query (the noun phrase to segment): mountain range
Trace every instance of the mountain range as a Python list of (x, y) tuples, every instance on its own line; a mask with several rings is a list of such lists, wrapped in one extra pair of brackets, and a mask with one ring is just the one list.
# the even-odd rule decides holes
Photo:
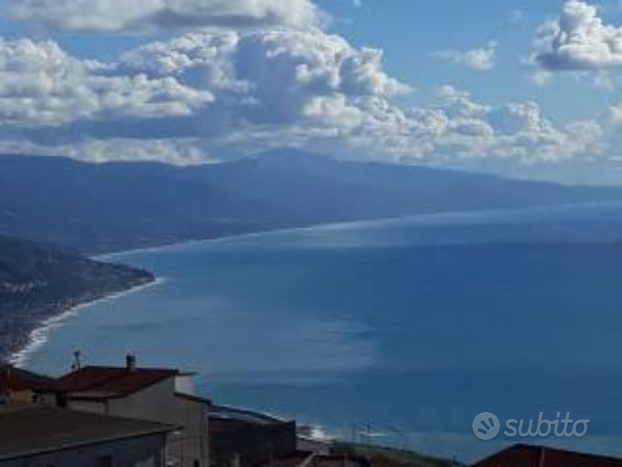
[(368, 220), (428, 213), (513, 208), (532, 206), (622, 200), (622, 188), (573, 186), (518, 180), (446, 170), (368, 162), (349, 162), (290, 149), (282, 149), (227, 163), (183, 167), (143, 162), (87, 163), (65, 158), (16, 155), (0, 156), (0, 234), (54, 243), (90, 254), (161, 245), (192, 239), (202, 239), (290, 227), (301, 227), (323, 223)]
[(513, 209), (536, 206), (622, 201), (622, 188), (573, 186), (517, 180), (454, 171), (366, 162), (348, 162), (289, 149), (283, 149), (227, 163), (183, 167), (154, 163), (88, 163), (66, 158), (17, 155), (0, 156), (0, 360), (27, 344), (28, 334), (43, 321), (76, 305), (153, 281), (154, 277), (148, 272), (89, 259), (85, 255), (156, 246), (182, 241), (336, 222), (371, 220), (429, 213)]

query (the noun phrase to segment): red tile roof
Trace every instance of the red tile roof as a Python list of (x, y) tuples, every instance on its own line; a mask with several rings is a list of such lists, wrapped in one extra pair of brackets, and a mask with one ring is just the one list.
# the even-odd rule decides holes
[(479, 462), (473, 467), (622, 467), (622, 459), (579, 453), (544, 447), (523, 445), (516, 445)]
[(74, 399), (103, 399), (122, 398), (154, 385), (166, 379), (180, 375), (179, 370), (165, 369), (154, 369), (138, 368), (131, 370), (126, 368), (110, 367), (87, 366), (64, 376), (45, 387), (42, 391), (47, 392), (63, 393)]
[(40, 375), (7, 365), (3, 366), (0, 366), (0, 393), (4, 393), (12, 391), (17, 391), (34, 390), (39, 388), (43, 385), (50, 384), (53, 380), (45, 376)]

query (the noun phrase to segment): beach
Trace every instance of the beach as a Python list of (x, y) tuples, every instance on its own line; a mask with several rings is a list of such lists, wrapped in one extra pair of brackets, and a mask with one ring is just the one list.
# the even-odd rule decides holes
[(28, 334), (27, 341), (24, 347), (12, 353), (7, 360), (10, 364), (20, 368), (27, 367), (31, 355), (39, 350), (48, 340), (48, 335), (56, 329), (60, 328), (69, 320), (86, 310), (95, 305), (124, 297), (162, 284), (167, 280), (163, 278), (157, 278), (152, 282), (132, 287), (127, 290), (108, 294), (102, 297), (92, 299), (64, 309), (61, 313), (44, 320), (34, 329)]

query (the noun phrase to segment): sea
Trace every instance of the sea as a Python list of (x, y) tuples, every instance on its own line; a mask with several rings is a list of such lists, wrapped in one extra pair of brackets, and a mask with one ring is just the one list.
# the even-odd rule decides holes
[[(464, 213), (450, 213), (271, 232), (116, 254), (104, 259), (146, 268), (158, 275), (156, 284), (82, 307), (46, 323), (33, 334), (30, 347), (14, 357), (15, 363), (56, 376), (68, 371), (78, 349), (84, 364), (123, 365), (126, 353), (136, 354), (142, 366), (171, 367), (195, 371), (197, 390), (220, 404), (249, 408), (300, 421), (328, 437), (398, 447), (469, 462), (515, 443), (524, 442), (622, 456), (622, 204), (610, 203)], [(473, 434), (473, 419), (482, 412), (494, 413), (500, 420), (551, 420), (568, 415), (574, 420), (589, 420), (589, 430), (583, 437), (561, 438), (508, 437), (502, 433), (493, 441), (482, 441)]]

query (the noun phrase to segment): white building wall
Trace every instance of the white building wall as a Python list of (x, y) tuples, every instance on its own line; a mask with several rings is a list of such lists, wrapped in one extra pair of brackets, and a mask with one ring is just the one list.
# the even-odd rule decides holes
[(109, 415), (114, 415), (164, 423), (170, 423), (175, 424), (175, 418), (171, 413), (175, 403), (175, 378), (171, 377), (147, 388), (121, 399), (110, 399), (108, 402), (108, 411)]
[(196, 460), (199, 460), (201, 466), (207, 466), (209, 458), (209, 449), (208, 408), (205, 403), (177, 396), (175, 403), (175, 417), (185, 428), (181, 436), (186, 438), (187, 442), (184, 445), (185, 452), (183, 457), (188, 461), (184, 464), (194, 467)]
[(176, 376), (175, 382), (176, 388), (176, 392), (184, 394), (193, 395), (195, 394), (194, 385), (194, 375), (187, 375), (184, 374)]
[(151, 421), (183, 427), (177, 432), (169, 435), (167, 446), (169, 457), (179, 462), (179, 467), (207, 467), (209, 456), (208, 433), (208, 417), (206, 405), (197, 401), (186, 399), (176, 396), (177, 381), (172, 377), (122, 399), (110, 399), (105, 402), (93, 401), (72, 400), (68, 401), (68, 408), (85, 412)]

